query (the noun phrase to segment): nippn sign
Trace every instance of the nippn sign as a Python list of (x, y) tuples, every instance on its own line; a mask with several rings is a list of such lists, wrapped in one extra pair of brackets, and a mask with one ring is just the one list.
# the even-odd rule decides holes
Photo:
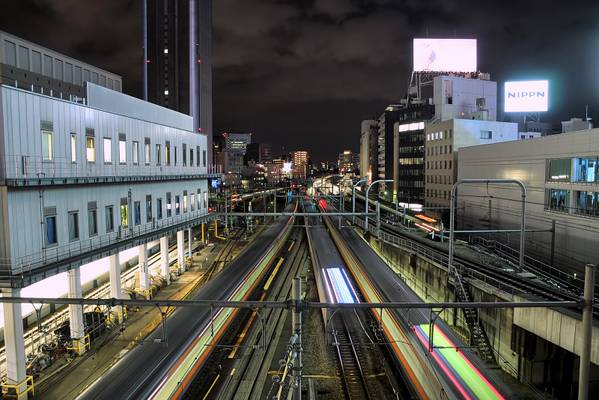
[(548, 80), (539, 80), (537, 81), (514, 81), (505, 83), (504, 100), (504, 112), (544, 112), (548, 110)]

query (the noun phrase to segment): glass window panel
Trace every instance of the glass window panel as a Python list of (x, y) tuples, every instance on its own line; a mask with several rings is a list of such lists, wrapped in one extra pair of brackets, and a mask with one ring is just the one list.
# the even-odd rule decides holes
[(103, 141), (103, 151), (104, 163), (111, 163), (112, 161), (112, 155), (111, 150), (112, 152), (111, 143), (111, 138), (104, 138)]

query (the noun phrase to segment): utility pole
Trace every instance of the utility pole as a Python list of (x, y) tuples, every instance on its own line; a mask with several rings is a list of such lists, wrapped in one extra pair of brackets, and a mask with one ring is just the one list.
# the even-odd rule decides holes
[(590, 375), (590, 361), (592, 341), (592, 330), (593, 314), (592, 316), (594, 298), (595, 266), (592, 264), (587, 264), (585, 268), (584, 295), (583, 300), (582, 323), (583, 332), (582, 333), (582, 344), (579, 368), (579, 383), (578, 400), (587, 400), (588, 396)]
[(292, 316), (292, 322), (294, 333), (297, 335), (297, 339), (294, 345), (295, 359), (293, 366), (294, 381), (293, 390), (293, 400), (301, 400), (301, 396), (302, 392), (301, 388), (302, 384), (302, 359), (301, 355), (302, 351), (302, 295), (301, 277), (294, 277), (292, 284), (292, 299), (294, 303), (294, 308)]

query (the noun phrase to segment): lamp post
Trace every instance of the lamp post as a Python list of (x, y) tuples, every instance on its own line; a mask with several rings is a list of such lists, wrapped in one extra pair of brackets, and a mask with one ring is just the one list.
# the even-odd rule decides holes
[[(355, 213), (355, 191), (356, 187), (360, 185), (362, 183), (364, 183), (368, 181), (368, 178), (364, 178), (360, 180), (352, 187), (352, 213)], [(352, 218), (352, 223), (355, 224), (355, 214)]]
[(369, 202), (369, 192), (372, 186), (378, 183), (384, 182), (385, 183), (391, 183), (394, 181), (390, 179), (380, 179), (371, 183), (368, 187), (366, 191), (365, 208), (365, 227), (364, 229), (366, 233), (368, 230), (368, 222)]

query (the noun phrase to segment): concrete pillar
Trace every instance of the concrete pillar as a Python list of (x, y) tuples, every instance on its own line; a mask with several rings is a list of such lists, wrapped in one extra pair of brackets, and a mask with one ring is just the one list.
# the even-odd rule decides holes
[(188, 235), (188, 252), (187, 256), (191, 259), (192, 255), (192, 230), (190, 227), (187, 231)]
[[(3, 303), (4, 321), (4, 334), (7, 374), (7, 383), (10, 385), (19, 385), (19, 394), (26, 390), (26, 364), (23, 329), (23, 318), (21, 308), (21, 304), (13, 303)], [(3, 295), (7, 297), (20, 297), (20, 289), (3, 289)], [(27, 399), (27, 397), (22, 395), (20, 399)]]
[[(109, 272), (110, 288), (110, 298), (120, 299), (122, 298), (121, 277), (121, 269), (119, 253), (109, 256), (110, 266)], [(116, 314), (117, 318), (117, 323), (121, 323), (123, 320), (123, 315), (124, 315), (122, 306), (116, 306), (114, 310)]]
[(168, 242), (168, 238), (169, 237), (165, 236), (160, 238), (160, 250), (161, 270), (161, 274), (166, 281), (168, 286), (170, 283), (170, 272), (169, 259)]
[(148, 270), (147, 257), (147, 244), (143, 244), (138, 246), (139, 252), (138, 260), (139, 268), (139, 289), (142, 291), (146, 291), (150, 289), (150, 278)]
[[(83, 354), (87, 349), (85, 339), (85, 333), (83, 315), (83, 309), (82, 305), (76, 305), (70, 304), (69, 309), (70, 333), (72, 341), (72, 346), (79, 355)], [(78, 267), (67, 271), (68, 281), (68, 298), (81, 298), (82, 294), (80, 270)]]
[(177, 247), (178, 263), (178, 267), (180, 272), (184, 271), (184, 254), (185, 250), (184, 241), (184, 231), (178, 231), (177, 234)]

